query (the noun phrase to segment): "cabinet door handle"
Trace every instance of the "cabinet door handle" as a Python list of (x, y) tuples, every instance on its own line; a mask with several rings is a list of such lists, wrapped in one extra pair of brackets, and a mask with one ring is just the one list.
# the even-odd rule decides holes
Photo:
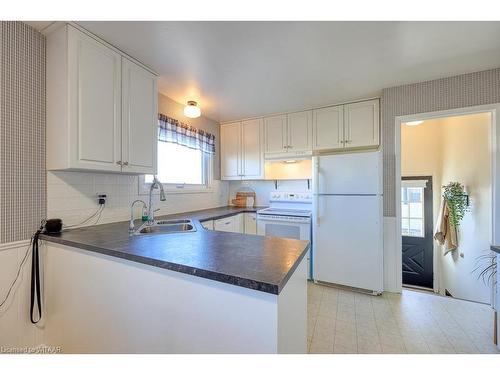
[(130, 164), (127, 162), (123, 162), (123, 163), (124, 166), (128, 166)]
[(340, 143), (343, 144), (346, 142), (343, 140), (341, 140)]
[(122, 161), (117, 161), (116, 164), (121, 166), (122, 165)]

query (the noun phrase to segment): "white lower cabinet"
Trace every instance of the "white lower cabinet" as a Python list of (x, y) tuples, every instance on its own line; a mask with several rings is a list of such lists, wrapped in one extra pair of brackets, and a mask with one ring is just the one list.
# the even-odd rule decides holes
[(257, 233), (257, 222), (256, 213), (248, 213), (248, 212), (243, 214), (244, 216), (244, 233), (247, 234), (252, 234), (256, 235)]
[(232, 232), (246, 234), (257, 234), (257, 217), (256, 213), (248, 212), (246, 213), (241, 213), (224, 218), (215, 220), (205, 221), (201, 223), (205, 229), (220, 231)]
[(214, 230), (214, 221), (212, 220), (209, 220), (201, 222), (201, 224), (205, 229), (210, 230)]
[(214, 220), (214, 230), (218, 231), (222, 231), (240, 233), (244, 233), (244, 227), (243, 214), (239, 214), (231, 216), (225, 218)]

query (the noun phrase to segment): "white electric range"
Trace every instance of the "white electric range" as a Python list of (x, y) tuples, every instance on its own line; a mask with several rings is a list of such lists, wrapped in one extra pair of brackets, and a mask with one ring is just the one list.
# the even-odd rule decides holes
[[(270, 207), (257, 211), (257, 232), (259, 235), (272, 236), (311, 241), (312, 192), (285, 192), (275, 191), (270, 194)], [(310, 255), (311, 251), (307, 253), (309, 276), (311, 275), (311, 259)]]

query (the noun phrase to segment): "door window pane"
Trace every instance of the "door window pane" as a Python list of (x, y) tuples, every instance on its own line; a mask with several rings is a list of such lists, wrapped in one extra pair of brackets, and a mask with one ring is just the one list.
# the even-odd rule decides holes
[(407, 236), (409, 235), (409, 219), (405, 218), (403, 218), (402, 221), (402, 235)]
[(411, 236), (420, 237), (424, 237), (423, 232), (423, 228), (422, 223), (423, 225), (423, 220), (421, 219), (410, 219), (410, 224), (409, 235)]
[(420, 202), (416, 203), (410, 203), (409, 206), (409, 217), (416, 218), (422, 218), (422, 212), (423, 204)]
[(423, 189), (424, 188), (408, 188), (408, 201), (411, 202), (420, 202), (422, 201)]
[(409, 217), (409, 204), (406, 202), (402, 202), (401, 208), (402, 210), (402, 217)]
[(402, 236), (425, 237), (424, 224), (424, 187), (402, 187), (401, 194), (401, 205), (402, 227)]

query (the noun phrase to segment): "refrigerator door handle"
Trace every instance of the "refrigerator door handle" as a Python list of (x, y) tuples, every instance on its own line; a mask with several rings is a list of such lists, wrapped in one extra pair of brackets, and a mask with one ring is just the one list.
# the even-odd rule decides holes
[(315, 221), (315, 225), (319, 227), (320, 225), (319, 203), (319, 187), (318, 189), (319, 181), (319, 158), (317, 157), (313, 157), (313, 185), (314, 205)]
[(315, 196), (315, 209), (316, 217), (315, 222), (317, 227), (321, 226), (320, 225), (319, 205), (319, 196), (317, 193)]

